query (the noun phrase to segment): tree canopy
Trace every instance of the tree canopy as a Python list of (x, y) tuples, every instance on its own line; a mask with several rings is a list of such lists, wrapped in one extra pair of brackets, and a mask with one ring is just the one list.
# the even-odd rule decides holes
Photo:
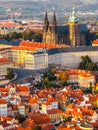
[(0, 35), (0, 38), (4, 38), (8, 40), (9, 41), (13, 39), (17, 39), (22, 38), (25, 40), (30, 40), (30, 41), (34, 40), (36, 42), (41, 42), (42, 40), (42, 31), (39, 30), (35, 31), (28, 29), (23, 32), (12, 32), (6, 35)]
[(65, 81), (67, 81), (68, 77), (69, 76), (65, 73), (67, 72), (61, 72), (59, 75), (60, 80)]
[(41, 130), (41, 126), (37, 125), (39, 126), (35, 126), (34, 128), (31, 129), (34, 130)]
[(98, 67), (96, 63), (93, 63), (89, 56), (85, 55), (87, 56), (82, 56), (81, 58), (81, 62), (79, 63), (79, 67), (78, 68), (80, 69), (92, 71), (97, 71), (98, 69)]
[(14, 77), (14, 73), (13, 69), (9, 68), (7, 68), (7, 73), (6, 78), (11, 79)]

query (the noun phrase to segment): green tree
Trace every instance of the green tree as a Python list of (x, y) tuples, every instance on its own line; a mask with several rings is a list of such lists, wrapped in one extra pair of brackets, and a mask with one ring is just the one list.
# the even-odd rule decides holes
[(23, 38), (22, 37), (22, 33), (12, 32), (8, 34), (4, 37), (9, 41), (13, 39)]
[(25, 40), (29, 40), (32, 41), (33, 40), (37, 42), (41, 42), (42, 40), (42, 31), (38, 30), (39, 31), (35, 31), (28, 29), (26, 30), (25, 31), (20, 33), (16, 32), (12, 32), (6, 35), (0, 35), (0, 38), (4, 38), (8, 40), (9, 41), (13, 39), (17, 39), (22, 38)]
[(14, 77), (14, 72), (12, 68), (7, 68), (7, 73), (6, 78), (11, 79)]
[(39, 42), (43, 41), (42, 40), (42, 31), (34, 31), (34, 41)]
[(24, 115), (19, 115), (17, 116), (16, 117), (16, 118), (19, 122), (20, 123), (24, 122), (26, 120), (26, 116)]
[(97, 64), (92, 62), (89, 56), (85, 55), (87, 56), (82, 56), (81, 59), (82, 60), (79, 64), (79, 67), (78, 68), (80, 69), (92, 71), (97, 71), (98, 69), (98, 68)]
[(51, 74), (54, 75), (56, 74), (56, 68), (51, 68)]
[(34, 130), (41, 130), (41, 126), (37, 125), (39, 126), (37, 126), (31, 129)]
[(69, 76), (65, 73), (67, 72), (61, 72), (59, 75), (60, 80), (65, 81), (67, 81), (68, 77)]
[(33, 38), (34, 40), (34, 32), (29, 29), (27, 30), (25, 30), (22, 34), (22, 38), (25, 40), (30, 40), (30, 42)]
[(47, 75), (44, 79), (44, 83), (47, 84), (49, 81), (49, 79)]
[(73, 117), (67, 117), (63, 116), (63, 121), (64, 123), (69, 122), (71, 122), (72, 118)]

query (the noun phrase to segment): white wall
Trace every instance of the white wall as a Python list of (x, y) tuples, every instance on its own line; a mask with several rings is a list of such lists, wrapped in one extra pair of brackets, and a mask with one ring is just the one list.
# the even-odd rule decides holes
[(49, 61), (48, 59), (49, 64), (54, 64), (58, 65), (59, 64), (63, 66), (65, 66), (69, 68), (77, 68), (79, 64), (81, 61), (81, 56), (85, 56), (88, 55), (91, 59), (93, 62), (98, 62), (98, 51), (86, 51), (82, 52), (71, 52), (59, 53), (57, 54), (49, 55)]

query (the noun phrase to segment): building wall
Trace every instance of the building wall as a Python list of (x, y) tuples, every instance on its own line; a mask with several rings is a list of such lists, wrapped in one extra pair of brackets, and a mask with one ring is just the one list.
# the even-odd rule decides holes
[(20, 115), (25, 115), (25, 106), (18, 106), (19, 111)]
[(7, 116), (7, 104), (0, 104), (0, 116)]
[(34, 104), (30, 104), (31, 110), (31, 112), (38, 111), (39, 110), (39, 106), (38, 103), (32, 103)]
[(36, 69), (47, 68), (48, 66), (48, 54), (47, 53), (44, 53), (40, 54), (29, 54), (25, 56), (25, 68), (32, 69)]
[(53, 64), (65, 66), (69, 68), (78, 68), (78, 66), (81, 61), (81, 56), (85, 56), (88, 55), (91, 59), (93, 62), (98, 63), (98, 51), (84, 51), (82, 52), (70, 52), (60, 53), (52, 54), (48, 56), (48, 64)]
[(34, 55), (34, 69), (36, 69), (47, 68), (48, 66), (48, 54), (46, 53), (42, 53), (44, 54), (38, 54)]
[(7, 63), (0, 63), (0, 76), (5, 75), (7, 75), (7, 68), (11, 68), (11, 63), (9, 62), (5, 62)]
[(75, 52), (63, 53), (62, 56), (62, 60), (61, 65), (66, 66), (72, 68), (77, 68), (79, 64), (81, 61), (81, 56), (85, 56), (88, 55), (91, 59), (93, 62), (98, 62), (98, 51), (86, 51), (88, 52), (85, 51), (83, 52)]
[(60, 113), (56, 113), (58, 114), (48, 114), (48, 116), (49, 116), (51, 121), (61, 120), (61, 118)]
[(84, 87), (89, 88), (91, 83), (91, 85), (94, 85), (95, 83), (95, 77), (94, 76), (90, 76), (82, 77), (84, 76), (79, 76), (79, 85), (80, 87)]
[(59, 54), (53, 54), (48, 56), (48, 64), (54, 64), (61, 65), (62, 61), (62, 53), (57, 53)]

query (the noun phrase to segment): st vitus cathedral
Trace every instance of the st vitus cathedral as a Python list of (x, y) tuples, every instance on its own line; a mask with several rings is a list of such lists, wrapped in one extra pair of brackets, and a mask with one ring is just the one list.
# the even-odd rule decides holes
[(46, 43), (61, 44), (65, 44), (71, 46), (76, 46), (87, 45), (91, 44), (89, 42), (89, 31), (86, 25), (87, 24), (81, 24), (76, 16), (75, 11), (73, 6), (73, 10), (69, 18), (68, 23), (67, 25), (62, 26), (58, 26), (57, 24), (55, 12), (54, 13), (52, 24), (49, 24), (47, 13), (46, 11), (44, 22), (43, 29), (43, 41), (41, 42)]

